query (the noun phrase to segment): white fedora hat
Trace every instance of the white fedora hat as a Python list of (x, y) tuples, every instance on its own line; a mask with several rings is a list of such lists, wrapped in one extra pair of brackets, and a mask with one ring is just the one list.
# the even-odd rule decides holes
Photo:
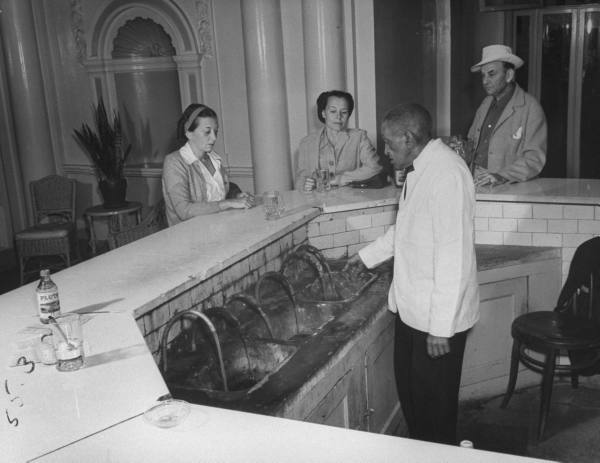
[(471, 67), (471, 72), (478, 72), (482, 66), (488, 63), (498, 61), (507, 62), (513, 64), (516, 69), (522, 66), (525, 63), (522, 59), (512, 53), (512, 49), (504, 45), (496, 44), (484, 47), (482, 51), (482, 57), (481, 61)]

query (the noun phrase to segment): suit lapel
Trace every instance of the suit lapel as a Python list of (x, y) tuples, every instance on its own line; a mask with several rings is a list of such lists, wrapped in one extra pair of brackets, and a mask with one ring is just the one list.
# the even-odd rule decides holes
[(510, 117), (515, 113), (517, 107), (524, 105), (524, 96), (522, 90), (517, 84), (511, 98), (504, 109), (494, 128), (494, 132)]

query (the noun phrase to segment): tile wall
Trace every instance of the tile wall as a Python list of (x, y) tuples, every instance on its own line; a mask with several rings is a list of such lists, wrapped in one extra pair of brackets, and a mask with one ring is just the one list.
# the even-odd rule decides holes
[(305, 224), (290, 233), (274, 241), (239, 261), (195, 285), (181, 290), (176, 289), (162, 302), (158, 306), (136, 318), (138, 326), (144, 337), (149, 348), (158, 363), (158, 358), (160, 341), (165, 326), (175, 313), (194, 307), (202, 309), (222, 306), (229, 297), (248, 288), (257, 281), (260, 276), (269, 271), (278, 271), (286, 254), (296, 246), (307, 241), (307, 225)]
[(308, 243), (323, 251), (325, 257), (334, 259), (354, 255), (357, 251), (382, 234), (395, 222), (397, 209), (397, 205), (387, 205), (344, 212), (324, 213), (312, 220), (308, 225)]
[[(475, 230), (475, 241), (479, 244), (495, 244), (560, 247), (562, 251), (562, 266), (563, 282), (566, 277), (573, 254), (577, 246), (592, 237), (600, 235), (600, 207), (591, 205), (568, 205), (478, 201), (476, 207)], [(347, 257), (378, 237), (395, 221), (397, 206), (391, 205), (344, 212), (326, 213), (312, 220), (308, 226), (308, 239), (310, 244), (322, 250), (328, 258)]]
[(600, 207), (592, 205), (573, 205), (497, 202), (477, 201), (475, 226), (476, 234), (476, 243), (483, 244), (499, 244), (541, 246), (552, 246), (562, 248), (562, 266), (563, 282), (566, 277), (571, 260), (577, 246), (592, 237), (600, 235)]

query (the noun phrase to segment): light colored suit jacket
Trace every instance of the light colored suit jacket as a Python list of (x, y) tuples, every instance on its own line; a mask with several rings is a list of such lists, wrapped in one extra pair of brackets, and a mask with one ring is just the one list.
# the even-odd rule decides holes
[[(335, 148), (341, 147), (340, 154), (335, 168), (336, 174), (342, 174), (341, 186), (355, 180), (365, 180), (375, 175), (381, 171), (382, 167), (378, 162), (378, 158), (375, 149), (369, 139), (365, 130), (350, 128), (341, 132)], [(325, 127), (318, 131), (308, 135), (301, 140), (295, 166), (294, 184), (296, 189), (302, 189), (306, 178), (311, 176), (318, 167), (320, 139)]]
[[(488, 155), (488, 170), (501, 175), (511, 181), (526, 181), (538, 175), (546, 163), (547, 135), (547, 126), (544, 112), (537, 100), (517, 85), (514, 92), (496, 124), (490, 141)], [(483, 101), (476, 113), (467, 136), (474, 141), (475, 147), (478, 144), (482, 125), (494, 97), (488, 96)]]

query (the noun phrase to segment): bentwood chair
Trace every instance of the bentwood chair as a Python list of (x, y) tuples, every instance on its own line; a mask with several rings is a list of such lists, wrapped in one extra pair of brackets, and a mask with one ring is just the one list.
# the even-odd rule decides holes
[(600, 236), (582, 243), (577, 249), (570, 266), (568, 276), (559, 296), (557, 307), (552, 311), (539, 311), (527, 313), (516, 318), (512, 324), (511, 332), (513, 339), (513, 343), (509, 381), (506, 393), (501, 404), (502, 408), (506, 407), (514, 391), (517, 378), (519, 362), (534, 371), (542, 373), (541, 396), (537, 428), (537, 439), (542, 440), (550, 406), (554, 376), (570, 376), (572, 387), (577, 389), (579, 375), (589, 376), (600, 372), (600, 302), (596, 293), (600, 287), (598, 283), (600, 276)]
[(34, 220), (34, 225), (15, 234), (15, 247), (19, 266), (21, 286), (24, 283), (27, 263), (31, 258), (47, 256), (59, 256), (67, 267), (71, 265), (72, 259), (77, 255), (75, 213), (76, 185), (75, 180), (57, 175), (50, 175), (30, 183), (30, 192), (32, 201)]
[(137, 225), (121, 231), (114, 232), (110, 232), (108, 238), (109, 249), (114, 249), (159, 231), (167, 227), (166, 212), (165, 207), (165, 202), (162, 197), (151, 209), (146, 217)]

